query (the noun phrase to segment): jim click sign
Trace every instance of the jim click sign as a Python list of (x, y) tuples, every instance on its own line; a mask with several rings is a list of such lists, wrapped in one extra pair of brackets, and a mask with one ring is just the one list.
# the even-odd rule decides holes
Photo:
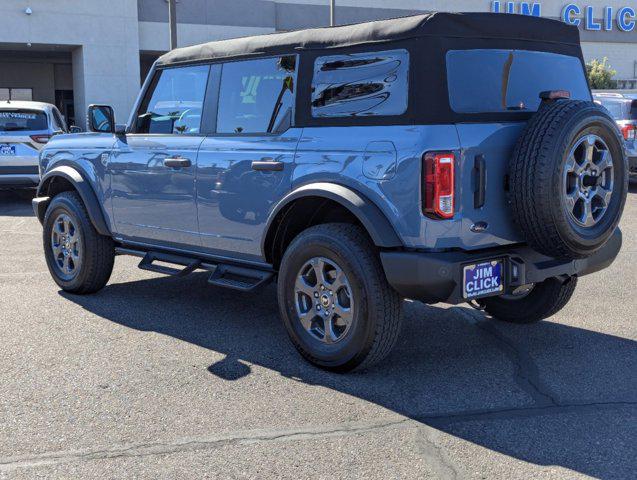
[[(596, 31), (612, 31), (615, 27), (623, 32), (630, 32), (634, 31), (637, 23), (637, 16), (635, 8), (626, 6), (618, 9), (609, 6), (598, 8), (591, 6), (583, 6), (573, 3), (569, 3), (562, 8), (561, 19), (565, 23), (577, 26), (581, 26), (587, 30)], [(538, 2), (519, 2), (494, 0), (492, 3), (492, 12), (499, 13), (517, 13), (525, 15), (541, 16), (542, 3)]]

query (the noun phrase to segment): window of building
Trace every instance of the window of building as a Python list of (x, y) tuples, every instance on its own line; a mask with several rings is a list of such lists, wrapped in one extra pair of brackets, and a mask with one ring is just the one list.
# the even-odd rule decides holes
[(519, 111), (536, 111), (540, 104), (539, 94), (543, 91), (554, 90), (568, 90), (572, 99), (591, 100), (590, 94), (583, 66), (580, 59), (576, 57), (544, 52), (517, 50), (494, 50), (477, 49), (448, 51), (447, 56), (448, 87), (451, 108), (458, 113), (477, 113)]
[(268, 133), (281, 131), (291, 124), (295, 92), (296, 55), (255, 60), (231, 62), (223, 65), (220, 90), (217, 123), (217, 133)]
[(17, 101), (33, 101), (33, 90), (30, 88), (0, 88), (0, 101), (14, 100)]
[(202, 111), (210, 66), (194, 66), (166, 69), (158, 72), (147, 93), (139, 111), (136, 128), (136, 133), (160, 134), (200, 134)]
[(409, 52), (402, 50), (394, 50), (318, 57), (315, 62), (311, 97), (313, 117), (389, 116), (402, 114), (407, 110), (408, 99)]

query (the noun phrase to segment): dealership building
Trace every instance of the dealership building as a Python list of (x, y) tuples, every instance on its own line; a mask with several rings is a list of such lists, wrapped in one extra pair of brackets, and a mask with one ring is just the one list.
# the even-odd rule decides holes
[[(31, 99), (56, 104), (64, 114), (76, 124), (84, 126), (86, 105), (93, 103), (112, 104), (120, 121), (125, 121), (143, 80), (155, 59), (169, 48), (168, 0), (1, 0), (0, 5), (0, 99)], [(556, 19), (579, 26), (585, 60), (608, 58), (621, 88), (637, 88), (637, 3), (633, 0), (589, 0), (585, 1), (547, 0), (534, 2), (477, 0), (336, 0), (336, 25), (434, 11), (470, 11), (524, 14)], [(329, 25), (329, 0), (177, 0), (178, 44), (184, 46), (219, 39)]]

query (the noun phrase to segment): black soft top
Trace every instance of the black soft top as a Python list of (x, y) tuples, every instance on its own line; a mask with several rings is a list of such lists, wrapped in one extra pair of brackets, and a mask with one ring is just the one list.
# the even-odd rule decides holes
[(157, 62), (158, 66), (206, 61), (231, 57), (265, 54), (273, 54), (298, 50), (316, 50), (413, 39), (430, 36), (471, 39), (485, 39), (518, 40), (532, 42), (555, 43), (579, 46), (579, 32), (577, 28), (556, 20), (544, 19), (532, 16), (486, 13), (448, 13), (439, 12), (335, 27), (319, 28), (238, 38), (211, 42), (199, 45), (176, 49), (161, 56)]
[[(298, 66), (297, 98), (310, 99), (315, 62), (319, 56), (349, 54), (398, 49), (408, 50), (410, 58), (408, 108), (401, 116), (361, 116), (325, 118), (313, 118), (309, 101), (297, 102), (294, 118), (297, 126), (394, 125), (523, 120), (530, 118), (531, 112), (506, 112), (471, 114), (453, 112), (450, 106), (447, 79), (446, 55), (450, 50), (492, 49), (531, 50), (573, 56), (581, 60), (583, 76), (584, 65), (577, 28), (558, 21), (523, 15), (486, 13), (433, 13), (350, 25), (270, 34), (219, 41), (173, 50), (160, 57), (154, 68), (168, 68), (172, 66), (229, 60), (300, 53)], [(478, 77), (467, 81), (483, 81)]]

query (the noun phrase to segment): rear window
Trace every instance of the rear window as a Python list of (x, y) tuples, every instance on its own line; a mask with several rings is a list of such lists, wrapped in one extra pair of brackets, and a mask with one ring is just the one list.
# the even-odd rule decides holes
[(612, 100), (600, 97), (596, 97), (595, 100), (597, 102), (607, 109), (616, 120), (637, 120), (637, 100)]
[(48, 125), (47, 118), (45, 113), (37, 111), (25, 110), (0, 110), (0, 131), (8, 132), (15, 131), (31, 131), (48, 130)]
[(626, 119), (627, 115), (627, 110), (625, 106), (624, 102), (612, 101), (605, 101), (600, 99), (596, 99), (600, 104), (607, 109), (616, 120)]
[(540, 104), (539, 92), (550, 90), (568, 90), (572, 99), (592, 100), (581, 61), (576, 57), (550, 53), (520, 50), (477, 49), (475, 50), (452, 50), (447, 53), (447, 65), (449, 96), (452, 109), (459, 113), (482, 113), (516, 111), (536, 111)]

